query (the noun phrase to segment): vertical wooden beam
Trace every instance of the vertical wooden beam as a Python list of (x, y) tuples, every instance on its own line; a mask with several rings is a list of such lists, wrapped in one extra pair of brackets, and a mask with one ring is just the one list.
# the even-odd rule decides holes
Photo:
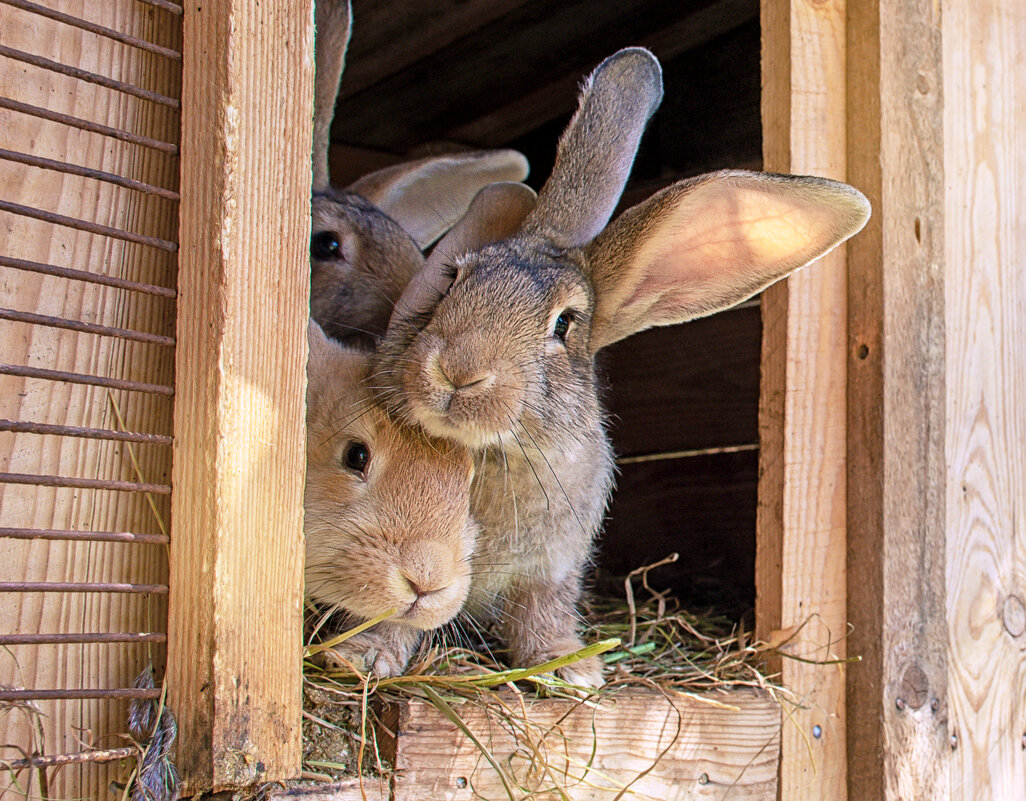
[(305, 380), (313, 56), (312, 0), (256, 4), (239, 0), (193, 0), (184, 5), (181, 238), (176, 399), (169, 675), (172, 706), (180, 724), (178, 762), (185, 794), (295, 776), (300, 762), (302, 553), (302, 496), (305, 468)]
[[(785, 652), (805, 660), (834, 661), (845, 656), (845, 401), (846, 289), (845, 256), (843, 249), (765, 292), (762, 306), (764, 323), (760, 422), (759, 542), (756, 569), (758, 635), (777, 642), (790, 637)], [(845, 4), (843, 0), (764, 0), (761, 4), (763, 34), (763, 124), (765, 169), (845, 179)], [(837, 664), (817, 665), (784, 657), (777, 666), (799, 705), (785, 714), (781, 745), (780, 799), (845, 799), (845, 740), (844, 667)]]
[(848, 671), (849, 798), (858, 799), (948, 798), (946, 711), (944, 390), (945, 386), (945, 233), (940, 6), (933, 0), (874, 0), (849, 4), (848, 96), (849, 179), (869, 196), (875, 211), (868, 227), (849, 246), (848, 454), (849, 547), (848, 552), (850, 651), (863, 659)]
[(950, 798), (962, 801), (1026, 797), (1026, 455), (1026, 184), (1026, 3), (1001, 0), (954, 0), (944, 4), (942, 25), (944, 98), (944, 266), (946, 390), (945, 457), (947, 529), (944, 575), (946, 583), (947, 702), (948, 732), (944, 746), (950, 753)]

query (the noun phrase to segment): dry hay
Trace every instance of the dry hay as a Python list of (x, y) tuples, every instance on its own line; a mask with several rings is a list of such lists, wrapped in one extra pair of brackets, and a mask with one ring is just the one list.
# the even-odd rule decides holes
[[(383, 724), (377, 713), (386, 705), (416, 698), (433, 704), (474, 742), (486, 760), (495, 765), (494, 758), (460, 718), (458, 707), (469, 702), (500, 716), (504, 726), (531, 740), (530, 696), (566, 697), (583, 704), (630, 686), (649, 688), (664, 695), (681, 694), (706, 699), (695, 694), (746, 687), (763, 689), (782, 702), (787, 694), (761, 671), (770, 647), (760, 643), (741, 625), (721, 617), (696, 615), (683, 610), (669, 591), (656, 591), (649, 582), (649, 572), (676, 559), (675, 553), (663, 561), (637, 569), (620, 584), (620, 596), (594, 593), (583, 603), (583, 617), (591, 623), (588, 639), (596, 642), (575, 653), (530, 669), (508, 670), (501, 662), (502, 654), (490, 632), (448, 627), (422, 645), (404, 676), (378, 680), (358, 671), (326, 671), (309, 659), (304, 664), (304, 779), (326, 781), (361, 775), (386, 776), (391, 767), (383, 757), (377, 734)], [(581, 691), (554, 677), (552, 670), (596, 653), (610, 666), (606, 685), (598, 691)], [(360, 627), (319, 645), (307, 646), (310, 656), (364, 628)], [(494, 691), (495, 687), (513, 691), (513, 700)]]

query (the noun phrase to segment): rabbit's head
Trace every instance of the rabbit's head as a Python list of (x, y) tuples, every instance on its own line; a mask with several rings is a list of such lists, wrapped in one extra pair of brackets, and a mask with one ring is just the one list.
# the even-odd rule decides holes
[(398, 611), (394, 621), (422, 631), (440, 626), (456, 615), (464, 603), (470, 584), (470, 564), (478, 531), (469, 512), (469, 489), (474, 466), (467, 450), (457, 444), (429, 439), (417, 429), (396, 425), (375, 402), (375, 392), (369, 385), (372, 354), (330, 342), (316, 324), (311, 321), (307, 422), (307, 477), (305, 493), (306, 596), (321, 605), (342, 610), (357, 618), (371, 618), (393, 607)]
[(478, 448), (528, 435), (539, 448), (594, 429), (601, 417), (594, 385), (594, 355), (599, 349), (644, 328), (688, 320), (732, 306), (825, 253), (861, 229), (870, 215), (867, 201), (855, 188), (825, 179), (730, 171), (700, 176), (671, 185), (607, 225), (627, 179), (642, 132), (662, 97), (661, 70), (649, 51), (631, 47), (603, 61), (583, 87), (578, 110), (561, 139), (554, 169), (533, 207), (519, 210), (522, 220), (511, 237), (488, 245), (442, 248), (445, 258), (432, 258), (402, 296), (394, 316), (395, 337), (382, 354), (381, 377), (389, 385), (391, 402), (401, 417), (419, 423), (427, 432)]
[(472, 151), (446, 154), (398, 164), (367, 175), (345, 189), (331, 187), (329, 169), (330, 132), (351, 28), (351, 10), (349, 0), (318, 0), (316, 7), (316, 77), (312, 164), (313, 180), (311, 248), (311, 312), (330, 337), (342, 341), (370, 342), (384, 334), (394, 304), (410, 279), (424, 264), (422, 250), (438, 239), (463, 215), (477, 190), (494, 181), (518, 181), (527, 176), (528, 164), (522, 154), (512, 150)]

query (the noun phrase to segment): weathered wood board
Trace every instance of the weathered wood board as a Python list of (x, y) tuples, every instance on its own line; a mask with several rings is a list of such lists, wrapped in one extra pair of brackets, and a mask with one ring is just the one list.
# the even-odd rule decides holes
[(294, 775), (300, 760), (303, 503), (305, 468), (305, 399), (307, 342), (313, 74), (313, 0), (257, 4), (227, 0), (202, 0), (185, 4), (182, 139), (182, 200), (175, 428), (173, 521), (168, 679), (170, 705), (180, 725), (177, 758), (185, 795), (208, 789), (232, 788)]
[[(781, 681), (803, 701), (782, 736), (780, 788), (782, 801), (844, 801), (846, 794), (845, 692), (843, 663), (817, 665), (846, 657), (846, 448), (845, 413), (847, 332), (845, 248), (839, 248), (805, 269), (762, 293), (763, 329), (762, 388), (760, 402), (760, 473), (756, 570), (757, 636), (765, 641), (788, 641), (787, 653), (800, 658), (780, 661)], [(762, 0), (761, 9), (763, 44), (763, 145), (765, 169), (846, 179), (845, 98), (845, 3), (841, 0)]]
[[(745, 690), (689, 696), (667, 696), (653, 689), (622, 689), (593, 705), (562, 699), (524, 699), (507, 692), (497, 693), (487, 707), (466, 703), (453, 708), (505, 773), (506, 784), (478, 746), (432, 704), (415, 700), (392, 708), (384, 717), (385, 724), (399, 733), (388, 756), (396, 766), (387, 795), (385, 784), (369, 780), (363, 783), (367, 798), (394, 801), (471, 801), (478, 799), (605, 801), (621, 798), (678, 801), (685, 799), (734, 799), (750, 801), (775, 801), (782, 707), (766, 693)], [(349, 801), (363, 797), (358, 783), (351, 781), (340, 784), (284, 791), (273, 798), (301, 798), (305, 801)], [(511, 718), (500, 714), (503, 703), (525, 712)]]

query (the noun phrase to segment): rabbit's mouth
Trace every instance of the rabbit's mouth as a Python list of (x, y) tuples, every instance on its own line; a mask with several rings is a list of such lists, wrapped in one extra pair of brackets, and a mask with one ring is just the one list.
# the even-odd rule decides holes
[(428, 630), (442, 626), (451, 620), (459, 611), (466, 597), (468, 589), (468, 582), (459, 582), (431, 592), (420, 594), (411, 602), (399, 618), (403, 623), (422, 630)]

